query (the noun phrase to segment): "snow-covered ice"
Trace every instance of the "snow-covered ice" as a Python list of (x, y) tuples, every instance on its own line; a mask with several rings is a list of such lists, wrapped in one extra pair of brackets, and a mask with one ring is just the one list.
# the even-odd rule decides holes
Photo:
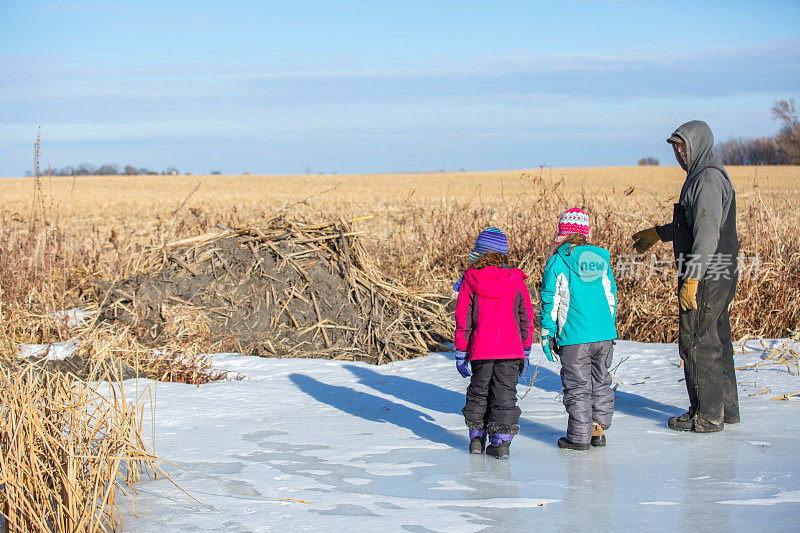
[(72, 356), (79, 347), (78, 341), (67, 341), (48, 344), (19, 344), (19, 358), (39, 357), (43, 357), (48, 360), (63, 360)]
[[(126, 393), (132, 397), (148, 385), (156, 389), (155, 428), (146, 427), (145, 435), (155, 434), (155, 449), (176, 481), (208, 507), (199, 507), (166, 480), (138, 482), (135, 509), (123, 502), (125, 531), (263, 531), (284, 530), (487, 531), (558, 530), (573, 531), (640, 530), (667, 531), (800, 530), (800, 401), (771, 401), (774, 396), (800, 390), (800, 378), (777, 368), (738, 371), (742, 422), (715, 434), (679, 433), (666, 428), (667, 417), (685, 412), (687, 399), (675, 345), (618, 342), (614, 364), (629, 356), (614, 373), (621, 383), (616, 393), (617, 409), (606, 447), (582, 452), (559, 450), (554, 443), (564, 432), (567, 418), (561, 403), (558, 367), (534, 351), (532, 361), (542, 360), (536, 384), (519, 404), (523, 412), (520, 435), (514, 439), (509, 462), (469, 454), (461, 410), (467, 383), (454, 369), (452, 354), (439, 354), (379, 367), (358, 363), (322, 360), (266, 359), (229, 354), (213, 356), (215, 367), (247, 375), (246, 380), (193, 385), (125, 381)], [(760, 349), (736, 357), (738, 367), (760, 360)], [(273, 500), (294, 497), (310, 504)], [(749, 396), (770, 386), (772, 393)], [(521, 383), (519, 396), (528, 388)]]

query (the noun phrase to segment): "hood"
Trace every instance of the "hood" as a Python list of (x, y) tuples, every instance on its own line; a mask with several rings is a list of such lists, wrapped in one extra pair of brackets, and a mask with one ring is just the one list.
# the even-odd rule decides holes
[(713, 153), (714, 140), (712, 131), (705, 121), (695, 120), (683, 124), (676, 129), (670, 139), (677, 137), (684, 141), (687, 147), (687, 161), (685, 165), (681, 160), (676, 151), (676, 158), (681, 166), (687, 173), (687, 178), (709, 166), (721, 166), (721, 162)]
[(480, 269), (469, 268), (465, 274), (465, 280), (468, 285), (473, 288), (480, 297), (485, 298), (499, 298), (504, 296), (511, 291), (517, 290), (519, 281), (527, 279), (527, 276), (520, 270), (516, 268), (503, 268), (491, 266)]
[(591, 245), (575, 246), (571, 254), (569, 253), (572, 245), (568, 243), (558, 247), (557, 253), (563, 260), (567, 267), (586, 281), (592, 281), (602, 276), (602, 272), (607, 269), (610, 263), (610, 252), (606, 249)]

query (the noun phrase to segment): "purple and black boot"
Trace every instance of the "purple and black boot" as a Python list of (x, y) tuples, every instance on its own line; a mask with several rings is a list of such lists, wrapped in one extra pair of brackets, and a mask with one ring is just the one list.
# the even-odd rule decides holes
[(471, 454), (482, 454), (484, 451), (486, 439), (486, 434), (484, 430), (479, 430), (469, 429), (469, 434), (470, 440), (469, 449)]
[(510, 445), (514, 435), (502, 433), (495, 433), (490, 436), (490, 441), (489, 446), (486, 447), (486, 454), (499, 459), (508, 459), (510, 454)]

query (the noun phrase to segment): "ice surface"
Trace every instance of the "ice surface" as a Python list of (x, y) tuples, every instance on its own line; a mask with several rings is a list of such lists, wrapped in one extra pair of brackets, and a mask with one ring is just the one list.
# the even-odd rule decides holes
[[(317, 360), (265, 359), (228, 354), (214, 356), (215, 367), (246, 374), (247, 380), (195, 386), (138, 381), (139, 393), (144, 385), (156, 386), (155, 452), (177, 466), (165, 465), (176, 481), (209, 507), (198, 506), (165, 480), (139, 482), (135, 517), (129, 504), (122, 507), (125, 531), (279, 531), (283, 530), (346, 531), (522, 531), (526, 530), (591, 531), (797, 531), (800, 527), (800, 401), (770, 401), (771, 397), (800, 389), (800, 378), (777, 368), (739, 371), (742, 422), (719, 433), (704, 435), (667, 430), (666, 418), (686, 411), (686, 393), (675, 345), (618, 342), (614, 362), (630, 356), (615, 372), (621, 383), (616, 393), (617, 409), (606, 447), (582, 452), (559, 450), (555, 444), (567, 425), (560, 395), (559, 367), (535, 351), (531, 362), (541, 361), (537, 382), (522, 401), (521, 434), (514, 439), (509, 462), (467, 454), (467, 434), (461, 414), (467, 382), (454, 369), (452, 354), (440, 354), (379, 367), (359, 363)], [(737, 367), (760, 360), (761, 348), (737, 357)], [(309, 501), (310, 505), (272, 499), (293, 498)], [(125, 393), (135, 395), (135, 385), (128, 380)], [(768, 386), (773, 393), (749, 397)], [(520, 383), (519, 396), (528, 388)]]

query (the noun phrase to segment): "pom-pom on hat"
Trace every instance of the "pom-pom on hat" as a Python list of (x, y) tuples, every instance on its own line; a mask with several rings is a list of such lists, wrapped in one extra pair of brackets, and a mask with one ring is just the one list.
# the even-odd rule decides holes
[(569, 235), (574, 233), (581, 234), (588, 237), (590, 227), (589, 218), (585, 212), (579, 208), (573, 208), (566, 211), (560, 216), (558, 224), (558, 235), (555, 240), (556, 243), (560, 243)]
[(501, 230), (495, 227), (490, 227), (480, 232), (476, 240), (475, 246), (470, 253), (470, 261), (473, 262), (486, 253), (491, 252), (496, 252), (508, 255), (507, 237)]

